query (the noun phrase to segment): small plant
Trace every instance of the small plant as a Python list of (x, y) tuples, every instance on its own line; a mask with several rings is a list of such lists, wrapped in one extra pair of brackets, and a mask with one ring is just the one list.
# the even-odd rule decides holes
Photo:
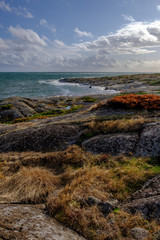
[(0, 106), (0, 110), (9, 110), (13, 108), (13, 105), (11, 104), (8, 104)]
[(85, 96), (81, 98), (83, 99), (82, 100), (85, 102), (97, 102), (97, 99), (89, 96)]

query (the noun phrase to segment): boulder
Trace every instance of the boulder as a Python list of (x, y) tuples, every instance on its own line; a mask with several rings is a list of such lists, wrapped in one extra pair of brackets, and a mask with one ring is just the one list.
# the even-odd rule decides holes
[(156, 122), (154, 123), (149, 123), (145, 125), (140, 135), (139, 141), (138, 141), (136, 149), (136, 155), (139, 156), (160, 156), (160, 122)]
[(131, 235), (137, 240), (145, 240), (149, 235), (148, 231), (144, 229), (139, 227), (134, 227), (136, 228), (131, 229)]
[(139, 212), (147, 219), (154, 219), (160, 222), (160, 174), (152, 179), (146, 182), (141, 189), (135, 192), (127, 201), (127, 203), (123, 204), (124, 211), (125, 210), (126, 210), (134, 214), (137, 212)]
[(87, 140), (82, 143), (82, 147), (87, 151), (94, 153), (108, 153), (114, 155), (118, 155), (123, 153), (125, 154), (129, 154), (129, 153), (134, 151), (136, 144), (138, 136), (137, 134), (133, 133), (116, 133), (118, 134), (99, 135), (91, 138)]
[(56, 124), (50, 120), (52, 122), (47, 123), (48, 119), (43, 121), (39, 122), (39, 120), (37, 124), (33, 123), (23, 123), (19, 125), (17, 124), (14, 125), (15, 130), (7, 127), (4, 133), (0, 135), (0, 152), (21, 151), (46, 151), (63, 150), (68, 147), (67, 146), (75, 143), (78, 139), (81, 131), (81, 127), (77, 125), (63, 124)]

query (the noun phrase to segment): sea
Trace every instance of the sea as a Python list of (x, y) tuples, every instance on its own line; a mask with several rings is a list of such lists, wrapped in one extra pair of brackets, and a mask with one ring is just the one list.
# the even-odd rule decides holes
[[(35, 98), (55, 96), (79, 96), (97, 94), (104, 94), (111, 93), (115, 90), (109, 91), (111, 90), (105, 90), (104, 87), (98, 86), (94, 87), (93, 85), (90, 89), (90, 85), (84, 85), (75, 83), (59, 82), (60, 79), (72, 78), (76, 78), (101, 77), (108, 76), (125, 75), (126, 73), (114, 72), (56, 72), (0, 72), (0, 99), (2, 99), (14, 96), (19, 96), (29, 98)], [(128, 74), (134, 74), (132, 73), (127, 73)]]

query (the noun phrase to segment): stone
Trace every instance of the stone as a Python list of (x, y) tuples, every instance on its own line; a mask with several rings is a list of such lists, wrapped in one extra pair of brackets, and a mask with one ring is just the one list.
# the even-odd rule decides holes
[(108, 214), (112, 212), (114, 208), (112, 204), (108, 202), (103, 202), (105, 203), (101, 202), (99, 204), (98, 202), (98, 207), (101, 212), (103, 213), (104, 217), (108, 216)]
[(89, 196), (86, 202), (87, 202), (88, 205), (92, 206), (101, 202), (99, 199), (92, 196)]
[(131, 229), (131, 235), (137, 240), (145, 240), (149, 235), (148, 231), (144, 229), (139, 227), (134, 227), (136, 228)]
[(7, 239), (26, 240), (30, 239), (35, 240), (40, 239), (40, 240), (44, 239), (51, 240), (86, 240), (81, 236), (75, 232), (63, 226), (52, 218), (45, 214), (43, 205), (42, 207), (35, 205), (33, 206), (20, 204), (22, 205), (14, 204), (15, 205), (9, 204), (0, 204), (0, 239)]
[[(1, 134), (0, 137), (0, 152), (21, 151), (46, 151), (63, 150), (67, 148), (67, 146), (74, 144), (78, 139), (80, 134), (81, 130), (80, 126), (72, 124), (73, 125), (67, 124), (56, 124), (52, 121), (48, 122), (48, 118), (47, 120), (30, 123), (14, 124), (15, 130), (13, 128), (12, 131), (7, 131), (7, 129), (10, 130), (10, 127), (6, 128), (5, 133)], [(15, 127), (18, 126), (18, 128)]]
[(136, 151), (136, 156), (160, 156), (160, 122), (154, 122), (156, 123), (151, 123), (145, 124), (141, 133), (140, 136), (139, 140), (137, 144)]
[(125, 154), (129, 154), (134, 151), (136, 144), (138, 136), (136, 133), (116, 133), (118, 134), (99, 135), (91, 138), (87, 140), (82, 143), (82, 147), (87, 151), (94, 153), (108, 153), (114, 155)]
[(128, 202), (123, 205), (124, 210), (126, 210), (134, 214), (137, 212), (139, 212), (147, 219), (154, 219), (160, 222), (160, 175), (159, 175), (155, 177), (146, 182), (141, 189), (135, 192), (127, 201)]

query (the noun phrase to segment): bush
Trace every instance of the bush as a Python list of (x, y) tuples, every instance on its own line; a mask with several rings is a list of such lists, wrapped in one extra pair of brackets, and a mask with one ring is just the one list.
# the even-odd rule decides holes
[(129, 95), (120, 96), (116, 96), (109, 100), (107, 102), (105, 105), (106, 106), (114, 108), (135, 109), (139, 109), (154, 110), (159, 110), (160, 108), (160, 96), (156, 95), (149, 95), (143, 94), (145, 95), (127, 94)]

